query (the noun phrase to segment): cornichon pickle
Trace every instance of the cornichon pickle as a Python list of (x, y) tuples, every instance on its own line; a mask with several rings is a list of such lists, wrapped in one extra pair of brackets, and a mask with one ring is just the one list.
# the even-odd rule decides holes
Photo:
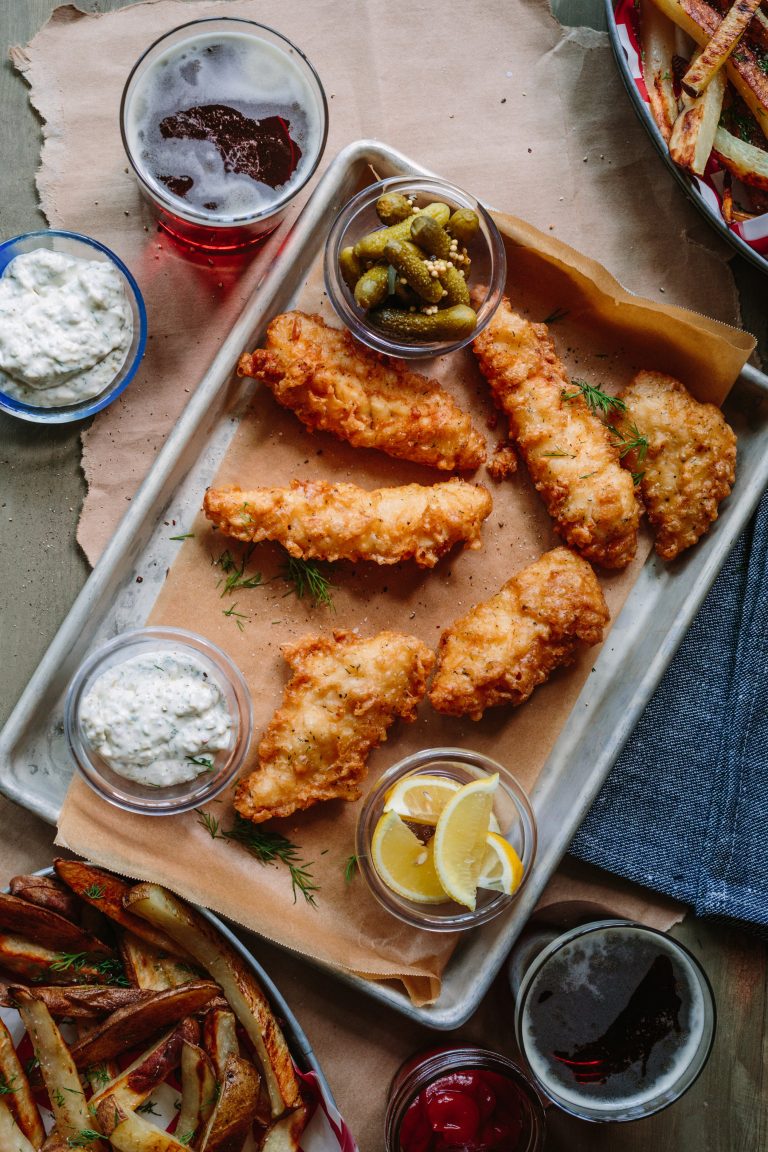
[(461, 244), (465, 246), (471, 242), (479, 228), (479, 218), (476, 212), (470, 209), (463, 208), (455, 210), (445, 226), (447, 232)]
[(380, 220), (386, 225), (395, 224), (411, 216), (413, 212), (413, 204), (400, 192), (389, 192), (382, 195), (376, 202), (376, 210)]
[(451, 250), (451, 238), (445, 230), (433, 217), (423, 214), (412, 218), (411, 229), (411, 239), (416, 243), (426, 252), (442, 259), (449, 259)]
[(381, 304), (389, 293), (389, 272), (387, 264), (376, 264), (361, 275), (354, 288), (354, 295), (356, 303), (366, 311)]
[(343, 248), (339, 254), (339, 269), (343, 282), (354, 292), (355, 286), (363, 273), (363, 267), (355, 254), (354, 248)]
[(432, 276), (422, 253), (418, 246), (407, 240), (396, 239), (388, 241), (384, 253), (385, 257), (406, 280), (409, 286), (427, 303), (436, 303), (442, 298), (444, 290), (438, 279)]
[[(390, 240), (404, 240), (409, 238), (412, 216), (393, 225), (370, 233), (360, 239), (354, 246), (354, 253), (360, 259), (366, 261), (376, 261), (383, 258), (385, 247)], [(447, 205), (441, 202), (435, 202), (418, 211), (433, 217), (441, 224), (446, 224), (450, 216), (450, 210)]]
[(429, 315), (418, 312), (406, 312), (399, 309), (387, 307), (378, 309), (369, 314), (370, 321), (383, 332), (394, 337), (429, 340), (460, 339), (473, 333), (477, 323), (477, 316), (472, 308), (464, 305), (456, 305)]
[(442, 299), (442, 303), (448, 306), (459, 305), (470, 305), (469, 289), (466, 281), (460, 271), (454, 267), (447, 267), (444, 272), (439, 273), (439, 280), (447, 294)]

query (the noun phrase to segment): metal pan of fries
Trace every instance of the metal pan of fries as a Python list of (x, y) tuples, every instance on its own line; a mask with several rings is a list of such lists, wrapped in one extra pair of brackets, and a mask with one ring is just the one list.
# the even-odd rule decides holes
[(768, 270), (768, 10), (764, 0), (635, 0), (606, 0), (608, 27), (615, 58), (633, 106), (668, 168), (690, 199), (730, 245), (761, 270)]
[[(4, 1150), (59, 1152), (75, 1147), (94, 1152), (179, 1152), (337, 1152), (336, 1126), (342, 1128), (329, 1088), (308, 1041), (274, 984), (237, 938), (214, 915), (187, 904), (156, 883), (132, 884), (81, 861), (59, 860), (43, 874), (47, 887), (15, 882), (4, 897), (6, 922), (14, 913), (21, 928), (0, 933), (0, 1146)], [(39, 945), (35, 932), (58, 894), (78, 896), (63, 917), (80, 939), (61, 948), (57, 937), (49, 937), (50, 949)], [(315, 1111), (320, 1110), (321, 1124), (311, 1124)], [(29, 912), (28, 940), (22, 921)]]

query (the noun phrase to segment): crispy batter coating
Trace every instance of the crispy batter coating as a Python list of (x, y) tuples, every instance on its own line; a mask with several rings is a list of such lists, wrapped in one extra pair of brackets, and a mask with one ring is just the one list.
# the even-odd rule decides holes
[(672, 560), (685, 549), (695, 544), (717, 517), (720, 502), (730, 493), (735, 477), (736, 437), (717, 406), (695, 400), (680, 381), (662, 374), (643, 370), (636, 376), (621, 396), (627, 407), (625, 423), (632, 423), (648, 442), (646, 457), (641, 460), (637, 450), (628, 453), (623, 462), (630, 470), (643, 473), (640, 484), (643, 501), (656, 534), (655, 549), (663, 559)]
[(244, 541), (278, 540), (292, 556), (304, 559), (370, 561), (385, 565), (413, 558), (419, 567), (430, 568), (460, 540), (470, 549), (481, 548), (481, 525), (492, 509), (492, 499), (486, 488), (454, 478), (430, 487), (416, 484), (367, 491), (353, 484), (294, 480), (289, 488), (258, 488), (245, 491), (235, 487), (207, 490), (204, 500), (205, 515), (227, 534)]
[(565, 547), (558, 547), (517, 573), (489, 600), (475, 606), (442, 634), (438, 650), (438, 666), (428, 697), (437, 711), (479, 720), (486, 708), (508, 703), (516, 706), (526, 701), (536, 687), (547, 680), (554, 668), (574, 662), (579, 641), (591, 645), (600, 642), (609, 614), (599, 583), (590, 564)]
[(426, 689), (426, 682), (434, 664), (434, 654), (418, 638), (387, 631), (363, 639), (351, 631), (337, 630), (331, 635), (309, 636), (282, 651), (294, 674), (285, 689), (283, 701), (266, 730), (259, 747), (259, 768), (239, 783), (233, 805), (242, 816), (256, 823), (278, 816), (284, 817), (324, 800), (336, 799), (355, 800), (360, 796), (359, 782), (366, 776), (366, 759), (371, 749), (386, 739), (387, 730), (397, 717), (412, 722)]
[(392, 456), (445, 470), (474, 470), (485, 461), (485, 442), (467, 415), (437, 381), (406, 369), (396, 361), (378, 356), (356, 343), (349, 332), (326, 325), (321, 317), (295, 311), (276, 316), (267, 328), (266, 347), (241, 357), (237, 373), (258, 378), (270, 388), (278, 402), (293, 411), (310, 430), (326, 431), (356, 447), (376, 448)]
[(590, 410), (578, 389), (574, 387), (557, 355), (545, 325), (531, 323), (514, 312), (505, 298), (490, 324), (472, 345), (496, 400), (509, 419), (510, 436), (520, 450), (536, 488), (564, 541), (587, 559), (608, 568), (623, 568), (635, 555), (640, 511), (631, 477), (620, 466), (619, 453), (608, 430)]

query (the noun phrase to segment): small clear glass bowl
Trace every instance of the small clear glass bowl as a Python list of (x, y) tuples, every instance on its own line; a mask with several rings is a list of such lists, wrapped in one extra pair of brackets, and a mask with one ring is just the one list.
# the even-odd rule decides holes
[[(338, 214), (331, 228), (326, 245), (324, 265), (325, 284), (331, 303), (342, 321), (362, 343), (379, 352), (403, 358), (428, 358), (452, 352), (469, 344), (489, 323), (502, 299), (506, 280), (506, 253), (501, 235), (486, 209), (470, 194), (435, 177), (392, 177), (368, 186), (349, 201)], [(474, 210), (480, 219), (480, 229), (469, 249), (472, 260), (468, 283), (478, 320), (474, 332), (460, 339), (432, 341), (391, 337), (378, 330), (370, 323), (364, 310), (357, 305), (352, 291), (342, 277), (339, 264), (340, 253), (346, 246), (352, 246), (369, 233), (384, 227), (376, 212), (375, 204), (383, 193), (397, 191), (413, 197), (416, 208), (438, 201), (446, 202), (451, 209), (466, 208)]]
[(145, 350), (147, 335), (147, 319), (144, 301), (137, 283), (125, 264), (108, 248), (88, 236), (68, 231), (50, 229), (23, 234), (11, 239), (0, 245), (0, 276), (4, 275), (7, 266), (15, 257), (42, 248), (80, 259), (112, 263), (119, 274), (131, 309), (133, 324), (133, 336), (123, 364), (108, 386), (99, 394), (74, 404), (48, 407), (28, 404), (3, 392), (0, 384), (0, 410), (27, 421), (49, 424), (60, 424), (85, 419), (106, 407), (121, 394), (136, 374)]
[[(67, 690), (64, 709), (65, 732), (71, 753), (82, 776), (99, 796), (121, 809), (148, 815), (174, 815), (188, 811), (211, 800), (225, 789), (237, 776), (249, 748), (253, 725), (251, 695), (243, 675), (229, 657), (218, 647), (202, 637), (182, 629), (167, 627), (148, 627), (119, 634), (89, 655), (78, 669)], [(232, 720), (232, 738), (228, 749), (211, 754), (215, 771), (205, 771), (192, 780), (176, 785), (157, 787), (130, 780), (119, 774), (91, 745), (83, 729), (81, 714), (82, 702), (96, 681), (108, 670), (137, 655), (173, 651), (191, 656), (205, 668), (211, 678), (220, 688)]]
[[(511, 907), (528, 880), (535, 857), (537, 837), (535, 818), (526, 794), (512, 774), (502, 765), (479, 753), (459, 748), (434, 748), (413, 754), (388, 769), (368, 795), (359, 816), (356, 833), (356, 851), (360, 870), (371, 892), (385, 909), (408, 924), (421, 929), (444, 932), (466, 930), (490, 921)], [(383, 812), (388, 792), (402, 777), (413, 775), (441, 775), (457, 781), (462, 785), (499, 773), (499, 784), (494, 800), (493, 812), (498, 822), (501, 834), (514, 848), (523, 863), (523, 879), (512, 896), (478, 888), (475, 911), (449, 900), (442, 904), (420, 904), (402, 897), (387, 886), (376, 871), (371, 858), (371, 846), (374, 830)]]

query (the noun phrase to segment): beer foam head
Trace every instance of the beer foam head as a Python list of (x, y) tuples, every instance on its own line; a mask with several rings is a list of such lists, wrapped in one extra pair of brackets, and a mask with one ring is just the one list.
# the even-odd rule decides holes
[[(129, 153), (147, 181), (162, 197), (178, 203), (179, 209), (205, 213), (210, 220), (226, 221), (263, 211), (305, 180), (305, 174), (313, 168), (323, 139), (324, 110), (320, 99), (304, 75), (299, 57), (255, 34), (227, 31), (198, 34), (171, 45), (157, 56), (141, 74), (139, 69), (127, 89), (123, 121)], [(275, 189), (233, 169), (211, 140), (165, 138), (159, 129), (163, 119), (188, 110), (213, 105), (225, 106), (254, 121), (280, 116), (302, 156), (287, 182)], [(192, 183), (183, 198), (169, 189), (167, 180)]]

